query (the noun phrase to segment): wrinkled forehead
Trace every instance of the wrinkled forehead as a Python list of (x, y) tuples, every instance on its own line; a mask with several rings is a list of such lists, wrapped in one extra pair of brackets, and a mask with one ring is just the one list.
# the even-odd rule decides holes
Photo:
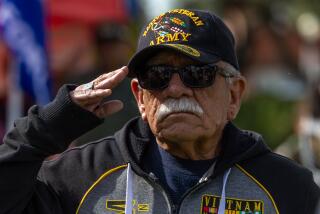
[(147, 67), (148, 65), (163, 64), (176, 66), (183, 65), (198, 64), (200, 63), (187, 56), (178, 52), (171, 50), (162, 50), (151, 56), (146, 62)]

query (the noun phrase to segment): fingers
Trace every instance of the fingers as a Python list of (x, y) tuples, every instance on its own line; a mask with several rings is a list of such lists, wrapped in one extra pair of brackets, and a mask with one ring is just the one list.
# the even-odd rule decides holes
[(119, 111), (123, 108), (123, 103), (119, 100), (113, 100), (104, 103), (98, 106), (94, 111), (94, 112), (99, 118), (103, 118), (110, 115), (115, 113)]
[(112, 92), (112, 90), (110, 89), (100, 89), (92, 90), (88, 89), (90, 90), (77, 90), (73, 91), (73, 94), (74, 98), (78, 100), (78, 101), (91, 100), (101, 99), (107, 96), (110, 96)]
[(112, 72), (107, 73), (100, 76), (94, 80), (88, 83), (78, 86), (74, 91), (70, 92), (71, 98), (74, 102), (83, 108), (94, 113), (99, 117), (104, 117), (122, 109), (123, 105), (121, 101), (110, 101), (103, 104), (103, 100), (107, 97), (111, 95), (112, 89), (118, 85), (128, 74), (128, 68), (125, 66)]
[(92, 90), (88, 89), (90, 90), (75, 90), (73, 91), (71, 96), (74, 102), (81, 106), (82, 107), (92, 112), (101, 102), (104, 98), (110, 96), (112, 92), (112, 90), (110, 89), (102, 89)]
[(94, 83), (94, 89), (111, 89), (118, 85), (127, 75), (128, 73), (128, 68), (125, 66), (121, 68), (116, 70), (102, 75), (93, 81)]

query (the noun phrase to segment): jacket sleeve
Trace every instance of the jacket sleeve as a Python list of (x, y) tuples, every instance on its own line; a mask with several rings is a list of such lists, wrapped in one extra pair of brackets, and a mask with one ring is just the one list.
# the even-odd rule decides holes
[(38, 177), (38, 173), (45, 158), (51, 155), (59, 153), (65, 150), (74, 139), (100, 124), (103, 121), (90, 112), (83, 109), (72, 102), (69, 96), (69, 91), (75, 87), (66, 85), (59, 90), (59, 91), (54, 101), (43, 107), (34, 106), (29, 109), (27, 117), (16, 120), (13, 129), (7, 133), (4, 139), (4, 143), (0, 145), (0, 214), (4, 213), (9, 214), (30, 213), (34, 214), (39, 213), (53, 214), (63, 213), (56, 193), (50, 188), (50, 184), (44, 182)]
[(306, 186), (305, 184), (306, 191), (307, 193), (304, 199), (305, 201), (305, 213), (318, 214), (319, 214), (320, 209), (320, 189), (318, 185), (313, 181), (312, 175), (310, 175), (311, 179), (310, 177), (311, 182), (308, 182)]

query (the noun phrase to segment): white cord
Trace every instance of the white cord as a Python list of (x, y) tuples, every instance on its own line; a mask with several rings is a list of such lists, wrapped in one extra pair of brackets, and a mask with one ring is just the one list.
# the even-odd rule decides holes
[(125, 214), (132, 214), (132, 209), (133, 209), (132, 205), (133, 199), (133, 192), (132, 181), (133, 179), (132, 170), (129, 162), (128, 164), (127, 169), (127, 173), (126, 190), (126, 199), (125, 210)]
[(226, 203), (225, 194), (225, 188), (227, 181), (228, 178), (231, 171), (231, 168), (230, 168), (224, 173), (223, 180), (223, 186), (221, 196), (218, 212), (218, 214), (224, 214), (225, 212), (225, 201)]

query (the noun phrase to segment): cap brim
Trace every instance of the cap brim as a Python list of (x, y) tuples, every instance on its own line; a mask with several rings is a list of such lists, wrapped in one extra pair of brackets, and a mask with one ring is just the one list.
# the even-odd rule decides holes
[(134, 55), (130, 60), (128, 64), (129, 72), (128, 77), (136, 77), (137, 72), (139, 72), (139, 67), (158, 52), (162, 50), (173, 50), (186, 56), (200, 63), (208, 64), (209, 63), (215, 63), (221, 60), (221, 58), (215, 54), (206, 52), (206, 51), (197, 50), (189, 46), (182, 44), (162, 44), (160, 45), (156, 45), (147, 47), (141, 50)]

